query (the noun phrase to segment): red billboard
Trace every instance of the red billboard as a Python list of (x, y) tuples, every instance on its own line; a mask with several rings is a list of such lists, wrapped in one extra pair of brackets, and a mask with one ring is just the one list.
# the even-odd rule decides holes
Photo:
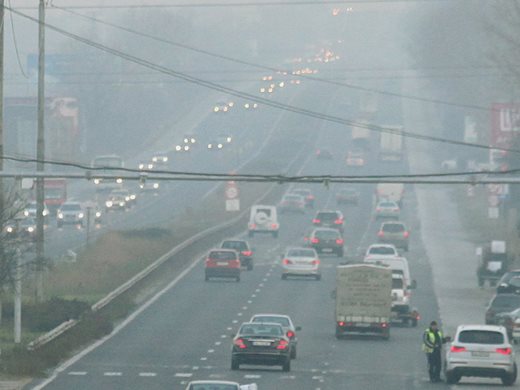
[(520, 103), (494, 103), (492, 106), (491, 119), (492, 117), (490, 145), (491, 146), (503, 148), (508, 148), (511, 146), (512, 140), (520, 131)]

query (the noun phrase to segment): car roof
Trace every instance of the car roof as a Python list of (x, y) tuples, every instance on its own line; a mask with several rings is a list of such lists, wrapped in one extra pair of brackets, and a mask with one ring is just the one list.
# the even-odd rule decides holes
[(242, 242), (246, 243), (248, 242), (247, 240), (237, 239), (226, 239), (222, 241), (222, 243), (227, 242)]
[(188, 386), (198, 384), (213, 384), (230, 385), (234, 385), (239, 386), (239, 383), (230, 381), (214, 380), (199, 380), (195, 381), (192, 381), (188, 383)]
[(467, 325), (463, 324), (465, 325), (459, 325), (457, 328), (457, 332), (468, 330), (490, 331), (496, 331), (500, 332), (505, 333), (505, 329), (503, 326), (495, 325), (485, 325), (479, 324)]
[(263, 316), (276, 317), (281, 317), (289, 319), (291, 319), (292, 318), (288, 315), (283, 314), (269, 313), (256, 313), (258, 314), (254, 314), (251, 318)]
[[(316, 252), (314, 248), (310, 247), (300, 246), (296, 247), (297, 246), (293, 247), (288, 247), (286, 248), (286, 252), (288, 252), (290, 250), (310, 250)], [(335, 230), (337, 229), (333, 229), (331, 230)]]
[(325, 210), (319, 210), (318, 209), (317, 214), (324, 213), (341, 213), (341, 211), (337, 210), (323, 209)]
[(382, 222), (382, 226), (385, 225), (392, 225), (390, 224), (397, 225), (403, 225), (404, 227), (405, 223), (404, 222), (398, 221), (384, 221), (386, 222)]
[(211, 248), (209, 252), (217, 251), (220, 252), (228, 252), (237, 253), (236, 250), (229, 248)]
[(250, 322), (246, 322), (242, 323), (240, 327), (247, 325), (263, 325), (278, 326), (282, 327), (279, 323), (271, 322), (254, 322), (248, 321)]
[(336, 229), (334, 228), (330, 228), (320, 227), (318, 228), (314, 228), (312, 233), (318, 232), (321, 231), (331, 231), (339, 233), (340, 232)]
[(386, 247), (396, 249), (395, 245), (393, 244), (375, 243), (373, 244), (372, 244), (367, 248), (369, 249), (377, 247)]

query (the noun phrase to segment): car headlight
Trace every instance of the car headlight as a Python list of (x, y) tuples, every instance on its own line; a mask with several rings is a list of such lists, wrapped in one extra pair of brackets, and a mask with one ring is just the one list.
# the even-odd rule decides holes
[(6, 228), (6, 230), (8, 233), (12, 233), (14, 231), (13, 227), (9, 226)]
[(84, 214), (83, 213), (79, 213), (78, 216), (79, 220), (80, 219), (84, 218)]
[(61, 213), (58, 213), (57, 217), (58, 215), (58, 219), (63, 219), (64, 217), (63, 213), (59, 212)]
[(158, 189), (159, 187), (159, 183), (153, 183), (153, 187), (154, 189)]
[(27, 228), (27, 230), (29, 233), (33, 233), (34, 231), (34, 227), (31, 226)]
[(244, 104), (244, 107), (247, 109), (251, 108), (250, 107), (249, 103), (245, 103), (247, 104)]
[(152, 164), (148, 164), (148, 170), (150, 170), (154, 168), (154, 165)]
[(218, 149), (222, 149), (223, 148), (223, 144), (220, 143), (217, 145)]
[(122, 202), (119, 202), (119, 206), (122, 207), (124, 207), (126, 203), (124, 201), (120, 201)]
[(125, 200), (126, 202), (130, 201), (130, 196), (125, 196)]
[(107, 205), (105, 206), (109, 208), (113, 206), (113, 202), (112, 201), (107, 201), (105, 204)]
[(29, 215), (29, 211), (28, 210), (24, 210), (23, 215), (24, 213), (24, 216), (28, 217)]
[(212, 144), (208, 144), (207, 148), (208, 146), (208, 149), (212, 149), (213, 145)]
[(229, 102), (228, 105), (229, 107), (233, 107), (234, 106), (234, 102)]
[(260, 87), (260, 93), (265, 93), (266, 89), (262, 87), (261, 89)]
[(225, 112), (229, 111), (228, 110), (228, 107), (224, 107), (223, 110)]
[(184, 143), (188, 143), (189, 142), (188, 138), (184, 138), (183, 142), (184, 140)]
[(284, 82), (280, 82), (279, 85), (280, 88), (282, 88), (286, 85), (285, 84)]
[(143, 183), (139, 183), (140, 190), (141, 188), (142, 190), (145, 186), (145, 184)]
[(153, 162), (157, 162), (158, 160), (158, 158), (157, 157), (153, 157), (152, 160)]
[(189, 151), (190, 149), (191, 148), (187, 145), (184, 146), (184, 151)]
[(175, 148), (176, 151), (181, 151), (181, 149), (182, 149), (180, 145), (177, 145)]
[(191, 142), (192, 144), (196, 143), (196, 139), (195, 138), (191, 138)]
[(136, 199), (136, 195), (135, 194), (131, 194), (130, 197), (131, 200), (135, 200)]
[(98, 210), (95, 214), (96, 219), (97, 218), (100, 218), (101, 216), (101, 212), (99, 211)]
[(121, 178), (117, 178), (116, 181), (117, 184), (121, 184), (123, 181), (123, 179)]
[(226, 140), (229, 144), (232, 140), (232, 137), (227, 137)]
[(49, 213), (50, 212), (46, 209), (44, 209), (42, 213), (43, 216), (47, 216)]
[(141, 163), (140, 165), (139, 163), (139, 168), (140, 170), (144, 169), (145, 165)]
[(214, 112), (218, 112), (219, 111), (219, 107), (215, 106), (214, 108)]

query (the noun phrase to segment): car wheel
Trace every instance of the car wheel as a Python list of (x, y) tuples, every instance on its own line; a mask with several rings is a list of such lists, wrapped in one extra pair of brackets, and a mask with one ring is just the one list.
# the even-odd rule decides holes
[(239, 370), (239, 365), (240, 367), (239, 361), (237, 359), (233, 359), (232, 357), (231, 364), (231, 370)]
[(282, 280), (287, 280), (287, 275), (286, 274), (282, 274), (281, 277)]
[(504, 385), (508, 386), (512, 386), (516, 381), (517, 377), (517, 367), (515, 363), (513, 373), (503, 375), (501, 379), (503, 384)]
[(292, 358), (290, 359), (296, 359), (297, 355), (297, 350), (295, 346), (294, 346), (291, 351), (290, 357)]
[(345, 251), (341, 250), (337, 252), (337, 256), (339, 257), (343, 257), (344, 256), (344, 252)]
[(282, 370), (285, 372), (289, 372), (291, 368), (291, 362), (290, 358), (286, 360), (282, 366)]
[(278, 231), (272, 233), (273, 237), (274, 238), (278, 238)]
[(458, 375), (454, 372), (453, 371), (449, 371), (447, 372), (446, 373), (446, 380), (447, 384), (454, 384), (458, 383), (460, 379), (460, 375)]

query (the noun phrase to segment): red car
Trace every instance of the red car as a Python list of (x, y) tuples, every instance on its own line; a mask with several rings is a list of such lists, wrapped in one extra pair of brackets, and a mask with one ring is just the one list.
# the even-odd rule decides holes
[(214, 277), (223, 278), (232, 278), (239, 282), (240, 280), (241, 264), (239, 254), (236, 250), (224, 249), (212, 249), (209, 253), (205, 261), (205, 280), (207, 281)]

